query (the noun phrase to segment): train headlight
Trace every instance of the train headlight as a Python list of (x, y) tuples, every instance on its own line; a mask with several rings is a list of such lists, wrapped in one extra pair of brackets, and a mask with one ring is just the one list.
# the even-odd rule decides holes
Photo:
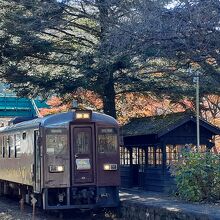
[(90, 120), (92, 116), (92, 111), (90, 110), (76, 110), (76, 117), (75, 115), (76, 118), (74, 119), (79, 120), (88, 120), (89, 119)]
[(107, 171), (117, 170), (117, 164), (104, 164), (103, 169)]
[(89, 119), (90, 117), (91, 116), (87, 113), (77, 113), (76, 115), (76, 119)]
[(49, 172), (53, 173), (57, 173), (64, 172), (64, 166), (60, 165), (50, 165), (49, 168)]

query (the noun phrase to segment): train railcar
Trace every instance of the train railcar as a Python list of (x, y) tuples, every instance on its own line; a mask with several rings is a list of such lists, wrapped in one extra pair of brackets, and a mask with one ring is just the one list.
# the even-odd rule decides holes
[(113, 118), (107, 115), (86, 110), (77, 110), (70, 112), (52, 115), (43, 118), (39, 118), (10, 125), (6, 127), (0, 128), (0, 193), (4, 194), (17, 193), (28, 203), (33, 199), (46, 210), (79, 208), (80, 209), (89, 209), (103, 207), (115, 207), (119, 204), (118, 188), (120, 183), (119, 162), (119, 127), (117, 121)]

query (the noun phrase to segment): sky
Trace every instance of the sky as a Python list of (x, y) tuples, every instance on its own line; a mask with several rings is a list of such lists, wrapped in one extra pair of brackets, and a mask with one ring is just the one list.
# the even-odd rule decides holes
[(167, 6), (168, 9), (174, 8), (179, 2), (178, 0), (173, 0), (171, 4), (170, 2)]

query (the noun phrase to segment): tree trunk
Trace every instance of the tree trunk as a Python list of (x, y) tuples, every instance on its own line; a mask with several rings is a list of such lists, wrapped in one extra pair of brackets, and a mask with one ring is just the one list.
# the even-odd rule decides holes
[(115, 92), (113, 79), (109, 79), (108, 83), (105, 84), (103, 94), (103, 107), (104, 113), (105, 113), (115, 118), (116, 118), (116, 110), (115, 99), (116, 95)]
[[(115, 96), (115, 92), (113, 74), (110, 64), (106, 61), (108, 58), (105, 59), (105, 46), (100, 46), (100, 59), (102, 68), (101, 68), (97, 82), (98, 84), (101, 83), (101, 91), (103, 102), (103, 107), (104, 113), (105, 113), (115, 118), (116, 118)], [(99, 10), (99, 14), (100, 34), (100, 45), (104, 45), (105, 43), (105, 36), (108, 31), (109, 27), (108, 18), (109, 15), (108, 10), (110, 9), (108, 4), (108, 0), (96, 0), (97, 5)]]

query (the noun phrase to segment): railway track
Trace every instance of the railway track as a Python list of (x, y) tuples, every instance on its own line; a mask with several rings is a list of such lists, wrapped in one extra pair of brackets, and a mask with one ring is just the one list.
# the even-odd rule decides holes
[(113, 220), (120, 220), (115, 215), (109, 212), (104, 211), (104, 210), (97, 213), (92, 213), (89, 211), (79, 211), (81, 210), (74, 211), (70, 211), (62, 213), (60, 212), (46, 212), (40, 209), (36, 209), (35, 214), (35, 216), (33, 216), (32, 211), (32, 207), (27, 205), (25, 205), (23, 210), (21, 212), (19, 204), (19, 200), (0, 196), (0, 220), (58, 220), (62, 219), (69, 220)]

